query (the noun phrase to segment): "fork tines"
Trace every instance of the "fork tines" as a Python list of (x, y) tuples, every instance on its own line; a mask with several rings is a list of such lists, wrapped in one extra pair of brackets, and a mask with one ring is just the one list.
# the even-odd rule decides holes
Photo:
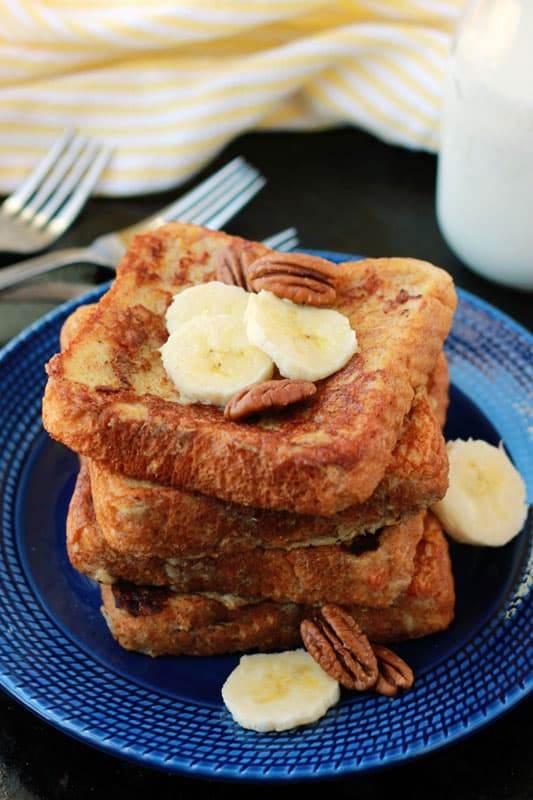
[(18, 189), (2, 203), (2, 212), (25, 223), (47, 232), (55, 238), (64, 232), (79, 212), (95, 184), (111, 154), (110, 148), (68, 129), (59, 137), (45, 156)]
[(170, 221), (192, 222), (205, 225), (215, 229), (222, 223), (226, 221), (249, 201), (266, 183), (264, 176), (241, 156), (237, 156), (226, 165), (186, 194), (161, 210), (151, 218), (142, 222), (145, 227), (156, 227)]

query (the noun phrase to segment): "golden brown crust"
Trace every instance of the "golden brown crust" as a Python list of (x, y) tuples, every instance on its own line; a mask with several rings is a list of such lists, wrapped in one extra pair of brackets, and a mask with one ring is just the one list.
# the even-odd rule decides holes
[(421, 511), (444, 495), (448, 484), (448, 465), (444, 438), (434, 418), (427, 398), (422, 394), (416, 398), (383, 479), (369, 499), (330, 516), (301, 515), (240, 506), (206, 496), (129, 478), (110, 472), (105, 466), (90, 460), (89, 465), (96, 516), (106, 538), (112, 547), (121, 552), (133, 552), (165, 558), (194, 556), (213, 552), (236, 552), (258, 546), (269, 548), (348, 541), (354, 537), (400, 521)]
[[(265, 650), (283, 649), (300, 645), (299, 627), (301, 620), (313, 611), (309, 606), (290, 603), (231, 601), (223, 597), (169, 593), (162, 600), (158, 599), (157, 612), (134, 616), (126, 606), (117, 607), (111, 586), (101, 586), (103, 603), (102, 610), (111, 633), (124, 648), (152, 655), (211, 655), (229, 652), (240, 652), (254, 648)], [(359, 606), (346, 606), (371, 641), (387, 643), (422, 637), (446, 629), (453, 621), (455, 596), (447, 542), (437, 521), (428, 517), (423, 537), (418, 547), (414, 577), (407, 591), (392, 605), (384, 609), (369, 609)]]
[[(183, 492), (175, 488), (129, 478), (111, 472), (102, 464), (89, 460), (89, 465), (96, 517), (110, 546), (120, 552), (162, 557), (188, 557), (217, 552), (235, 552), (253, 547), (287, 547), (308, 544), (328, 544), (350, 540), (356, 535), (390, 525), (419, 512), (443, 496), (447, 487), (447, 460), (444, 439), (433, 418), (432, 411), (444, 421), (448, 401), (449, 379), (445, 355), (441, 353), (428, 385), (428, 401), (423, 391), (417, 393), (382, 481), (368, 500), (330, 516), (297, 515), (236, 505), (204, 495)], [(90, 315), (93, 306), (81, 306), (67, 319), (61, 333), (61, 346), (64, 350), (75, 336), (83, 320)]]
[(430, 376), (427, 386), (428, 397), (434, 414), (437, 421), (441, 428), (444, 428), (445, 423), (450, 400), (449, 395), (450, 381), (448, 361), (443, 351), (439, 356), (433, 371)]
[[(169, 598), (163, 609), (157, 615), (132, 617), (125, 609), (116, 607), (113, 595), (113, 586), (101, 585), (103, 605), (101, 610), (112, 635), (123, 648), (152, 656), (169, 655), (193, 655), (204, 656), (245, 651), (252, 648), (268, 651), (292, 648), (298, 641), (298, 630), (299, 608), (294, 603), (280, 604), (267, 601), (242, 607), (227, 606), (223, 601), (199, 595), (175, 595)], [(207, 618), (204, 624), (190, 626), (189, 617)]]
[[(113, 471), (253, 506), (291, 510), (301, 513), (330, 514), (367, 499), (382, 478), (417, 387), (426, 383), (450, 327), (456, 301), (451, 277), (427, 263), (409, 259), (374, 259), (341, 265), (337, 288), (337, 309), (348, 315), (358, 337), (360, 352), (337, 374), (319, 383), (315, 397), (303, 408), (291, 407), (254, 424), (224, 421), (221, 409), (197, 405), (182, 405), (164, 372), (157, 350), (167, 338), (163, 318), (173, 292), (186, 285), (212, 278), (216, 252), (236, 239), (223, 234), (176, 223), (135, 238), (118, 271), (116, 282), (82, 325), (75, 346), (52, 358), (47, 367), (49, 377), (43, 403), (43, 421), (50, 434), (77, 452), (102, 461)], [(266, 250), (257, 243), (258, 256)]]
[(387, 609), (387, 615), (376, 614), (374, 609), (368, 607), (356, 609), (356, 617), (363, 630), (374, 629), (373, 640), (380, 642), (418, 637), (421, 625), (430, 620), (440, 620), (437, 630), (447, 627), (453, 619), (455, 602), (455, 596), (451, 565), (447, 543), (438, 520), (431, 512), (427, 512), (426, 517), (424, 535), (417, 552), (417, 565), (412, 582), (406, 592)]
[(281, 601), (355, 603), (382, 606), (390, 604), (409, 584), (413, 574), (416, 549), (423, 532), (423, 515), (414, 516), (404, 523), (384, 528), (379, 535), (358, 538), (355, 552), (349, 547), (336, 545), (296, 548), (290, 550), (257, 548), (231, 554), (215, 554), (202, 558), (165, 560), (156, 557), (140, 556), (134, 551), (127, 554), (117, 552), (108, 545), (95, 519), (87, 466), (82, 464), (70, 505), (67, 522), (67, 548), (71, 562), (77, 570), (96, 580), (107, 583), (123, 580), (142, 585), (169, 586), (180, 592), (208, 591)]

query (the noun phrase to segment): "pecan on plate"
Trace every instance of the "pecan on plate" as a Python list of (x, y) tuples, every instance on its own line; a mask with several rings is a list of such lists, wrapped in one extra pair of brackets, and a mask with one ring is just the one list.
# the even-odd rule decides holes
[(248, 280), (250, 288), (254, 291), (267, 290), (282, 298), (290, 299), (293, 303), (325, 307), (333, 304), (336, 297), (335, 283), (338, 273), (338, 265), (322, 258), (302, 253), (283, 253), (272, 252), (257, 259), (248, 268)]
[(325, 671), (347, 689), (364, 691), (375, 686), (378, 676), (378, 666), (376, 657), (368, 639), (352, 616), (339, 606), (332, 604), (327, 604), (322, 607), (314, 620), (305, 618), (301, 623), (300, 630), (303, 643), (310, 654)]
[(414, 682), (414, 676), (412, 670), (402, 658), (386, 647), (382, 645), (373, 644), (373, 649), (377, 659), (379, 675), (375, 687), (376, 692), (388, 696), (393, 696), (397, 693), (398, 689), (410, 689)]
[(216, 280), (229, 285), (234, 285), (250, 291), (248, 279), (248, 269), (250, 265), (256, 258), (256, 254), (252, 248), (246, 246), (246, 243), (241, 244), (233, 243), (228, 245), (218, 253), (215, 265), (215, 270)]
[(266, 381), (245, 387), (234, 395), (225, 406), (224, 415), (226, 419), (238, 420), (250, 415), (274, 408), (281, 408), (308, 398), (315, 394), (316, 390), (315, 384), (309, 381), (301, 380), (280, 379)]

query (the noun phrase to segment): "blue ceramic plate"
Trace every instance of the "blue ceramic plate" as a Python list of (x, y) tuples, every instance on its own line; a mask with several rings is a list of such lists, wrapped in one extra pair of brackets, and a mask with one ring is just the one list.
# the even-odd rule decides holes
[[(222, 704), (219, 690), (238, 657), (153, 659), (123, 651), (112, 639), (99, 612), (99, 594), (94, 584), (71, 569), (65, 553), (65, 517), (77, 467), (74, 455), (47, 437), (41, 426), (40, 407), (45, 380), (44, 363), (57, 350), (60, 325), (77, 304), (70, 301), (19, 335), (0, 353), (0, 486), (3, 498), (0, 555), (0, 685), (22, 704), (62, 731), (110, 753), (141, 764), (189, 775), (220, 779), (290, 781), (346, 775), (401, 763), (469, 735), (522, 700), (532, 689), (532, 522), (511, 544), (497, 550), (452, 546), (457, 595), (456, 620), (447, 631), (398, 648), (416, 672), (415, 688), (392, 700), (372, 694), (346, 696), (317, 724), (280, 734), (257, 734), (235, 726)], [(532, 335), (495, 309), (460, 290), (457, 315), (446, 346), (453, 384), (446, 437), (479, 437), (495, 443), (502, 439), (533, 494), (532, 412), (528, 394), (531, 388)], [(101, 290), (82, 298), (85, 303), (96, 300)]]

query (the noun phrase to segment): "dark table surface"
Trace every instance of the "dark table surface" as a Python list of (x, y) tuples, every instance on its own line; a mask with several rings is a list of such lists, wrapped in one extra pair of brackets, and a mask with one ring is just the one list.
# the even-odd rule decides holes
[[(490, 302), (531, 331), (533, 294), (520, 293), (486, 281), (467, 269), (450, 251), (439, 232), (434, 209), (436, 158), (431, 155), (390, 146), (352, 128), (316, 133), (247, 134), (234, 142), (205, 171), (205, 175), (234, 155), (242, 154), (263, 171), (269, 182), (259, 195), (224, 228), (247, 238), (260, 239), (292, 224), (297, 227), (302, 247), (379, 256), (409, 256), (426, 259), (450, 271), (458, 286)], [(310, 786), (243, 785), (191, 779), (142, 768), (95, 750), (53, 728), (0, 692), (0, 800), (58, 800), (62, 798), (127, 797), (134, 793), (178, 800), (202, 794), (208, 798), (232, 798), (248, 796), (270, 797), (272, 792), (291, 797), (297, 791), (310, 791)], [(529, 698), (469, 738), (397, 767), (315, 785), (315, 790), (333, 792), (337, 797), (376, 798), (404, 795), (410, 800), (531, 800), (533, 796), (533, 698)], [(77, 222), (55, 247), (85, 245), (96, 235), (135, 222), (170, 201), (177, 191), (145, 197), (91, 200)], [(5, 341), (57, 302), (0, 298), (0, 341)], [(109, 278), (105, 271), (80, 266), (54, 278), (100, 282)], [(0, 254), (0, 266), (12, 262), (14, 258)]]

